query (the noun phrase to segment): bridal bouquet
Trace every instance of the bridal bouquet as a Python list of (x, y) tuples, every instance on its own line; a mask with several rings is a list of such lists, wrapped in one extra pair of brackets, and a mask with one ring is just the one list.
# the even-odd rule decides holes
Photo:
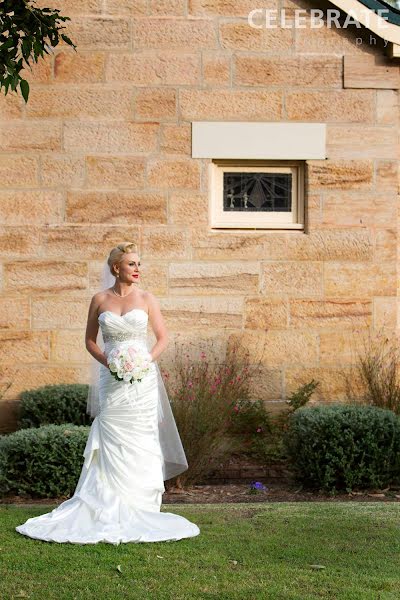
[(110, 372), (116, 380), (132, 383), (136, 381), (140, 382), (145, 375), (150, 371), (152, 359), (149, 352), (131, 346), (126, 348), (115, 348), (111, 350), (107, 357), (107, 361)]

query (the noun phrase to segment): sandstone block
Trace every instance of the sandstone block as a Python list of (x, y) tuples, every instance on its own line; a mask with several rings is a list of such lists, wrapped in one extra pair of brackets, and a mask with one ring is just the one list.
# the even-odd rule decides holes
[(400, 75), (398, 65), (394, 64), (392, 60), (387, 57), (378, 56), (352, 55), (350, 54), (343, 57), (344, 78), (343, 87), (348, 88), (398, 89), (400, 86)]
[(13, 119), (18, 119), (22, 118), (22, 112), (23, 100), (19, 94), (17, 95), (10, 92), (5, 97), (4, 92), (0, 95), (0, 120), (7, 121)]
[(221, 23), (219, 27), (219, 32), (222, 48), (233, 50), (241, 50), (262, 51), (264, 44), (264, 33), (262, 29), (254, 28), (250, 27), (248, 23), (242, 22), (244, 23)]
[(320, 337), (320, 362), (321, 366), (337, 366), (355, 364), (357, 360), (358, 353), (362, 352), (363, 347), (368, 334), (368, 329), (353, 329), (351, 333), (339, 331), (333, 332), (321, 332)]
[(90, 297), (84, 298), (70, 298), (62, 296), (60, 294), (53, 296), (37, 296), (32, 299), (32, 330), (38, 330), (42, 329), (49, 330), (55, 330), (68, 329), (81, 331), (85, 328), (90, 301)]
[(398, 237), (397, 228), (393, 228), (389, 229), (375, 229), (375, 241), (374, 256), (375, 262), (379, 263), (382, 261), (396, 261), (397, 257)]
[(189, 14), (200, 16), (214, 16), (229, 17), (238, 16), (247, 17), (250, 11), (259, 8), (277, 8), (276, 3), (270, 0), (265, 0), (264, 2), (260, 2), (260, 0), (189, 0)]
[(319, 262), (308, 262), (304, 263), (300, 262), (271, 262), (262, 264), (262, 293), (267, 297), (275, 296), (300, 297), (310, 297), (317, 298), (322, 296), (323, 292), (323, 264)]
[(66, 22), (66, 33), (79, 49), (92, 49), (97, 50), (102, 49), (106, 50), (113, 49), (129, 49), (131, 44), (130, 29), (130, 23), (128, 18), (120, 18), (107, 16), (82, 17), (79, 16), (70, 21)]
[(22, 329), (27, 331), (30, 327), (31, 311), (29, 298), (22, 298), (10, 296), (0, 296), (0, 329), (13, 331)]
[(183, 154), (189, 157), (191, 156), (191, 126), (188, 124), (183, 124), (179, 125), (166, 123), (161, 125), (161, 134), (160, 149), (162, 153), (169, 154)]
[[(101, 0), (57, 0), (56, 4), (58, 9), (60, 9), (60, 14), (64, 15), (77, 14), (87, 14), (94, 13), (92, 14), (100, 13), (102, 9), (102, 4)], [(49, 0), (39, 0), (34, 3), (39, 7), (43, 8), (49, 6)], [(50, 2), (50, 6), (55, 5), (55, 2)]]
[[(266, 246), (271, 240), (268, 235), (258, 232), (230, 232), (228, 236), (223, 232), (216, 231), (211, 232), (207, 229), (198, 227), (193, 230), (193, 257), (200, 260), (209, 259), (230, 260), (235, 259), (265, 259), (268, 255), (266, 250)], [(199, 208), (195, 209), (194, 215), (199, 212)], [(204, 208), (204, 214), (207, 207), (207, 203)]]
[(30, 156), (16, 155), (0, 155), (0, 179), (3, 188), (6, 187), (33, 187), (38, 184), (38, 159)]
[(0, 223), (8, 225), (46, 224), (60, 222), (62, 218), (62, 198), (61, 193), (57, 192), (25, 191), (0, 191)]
[(229, 119), (258, 120), (266, 119), (276, 121), (282, 119), (282, 97), (280, 92), (252, 90), (191, 90), (181, 89), (180, 94), (180, 108), (182, 118), (188, 120)]
[(257, 263), (248, 261), (237, 262), (233, 261), (229, 263), (218, 262), (202, 263), (169, 263), (169, 285), (171, 294), (195, 294), (214, 295), (234, 293), (253, 293), (258, 292), (259, 278), (259, 267)]
[(104, 0), (105, 8), (105, 13), (108, 14), (122, 15), (137, 16), (143, 16), (147, 15), (148, 9), (148, 0), (129, 0), (128, 2), (119, 0)]
[(150, 227), (142, 227), (142, 248), (141, 257), (152, 259), (160, 258), (164, 260), (176, 258), (189, 259), (191, 256), (190, 231), (187, 229), (178, 230), (166, 228), (155, 228), (154, 226)]
[(393, 223), (393, 219), (396, 219), (397, 205), (397, 200), (395, 195), (391, 194), (390, 196), (383, 193), (363, 193), (365, 194), (333, 192), (324, 194), (323, 204), (321, 226), (342, 228), (353, 227), (362, 228), (387, 225)]
[(398, 304), (398, 297), (376, 297), (374, 300), (374, 308), (373, 313), (375, 330), (380, 330), (387, 328), (394, 330), (399, 326), (397, 318)]
[(23, 233), (21, 232), (21, 228), (20, 224), (15, 226), (0, 226), (0, 257), (13, 259), (25, 257), (30, 259), (39, 253), (40, 228), (33, 225), (24, 228)]
[(398, 162), (394, 160), (392, 161), (386, 160), (388, 161), (376, 161), (376, 190), (379, 192), (387, 192), (391, 191), (397, 193), (399, 186), (399, 166)]
[(156, 160), (148, 164), (148, 183), (152, 188), (183, 189), (199, 189), (200, 185), (200, 167), (199, 162), (192, 159), (188, 160), (181, 160)]
[(86, 186), (92, 188), (143, 188), (144, 184), (145, 170), (145, 159), (138, 157), (87, 156), (86, 159)]
[(110, 53), (108, 57), (106, 72), (106, 82), (115, 82), (131, 83), (137, 86), (164, 85), (195, 85), (199, 83), (201, 75), (200, 55), (196, 53), (180, 52), (166, 50), (162, 52), (145, 52), (138, 54), (117, 54)]
[(162, 298), (160, 302), (161, 306), (161, 311), (167, 325), (168, 330), (179, 332), (190, 332), (194, 330), (207, 330), (214, 331), (224, 327), (231, 328), (241, 328), (243, 317), (243, 299), (240, 297), (232, 297), (226, 298), (219, 296), (214, 297), (172, 297)]
[(39, 122), (18, 121), (3, 123), (0, 129), (0, 150), (10, 152), (16, 151), (39, 150), (43, 150), (47, 151), (58, 150), (61, 148), (61, 125), (57, 122), (44, 120)]
[(324, 283), (325, 295), (338, 297), (369, 298), (373, 296), (391, 296), (396, 294), (396, 268), (394, 263), (390, 262), (384, 262), (380, 264), (369, 262), (352, 262), (329, 262), (325, 264), (324, 275)]
[(308, 328), (329, 329), (346, 329), (356, 327), (366, 327), (371, 324), (372, 312), (372, 304), (370, 300), (361, 300), (333, 299), (325, 298), (318, 300), (290, 300), (289, 304), (290, 308), (290, 326), (296, 328)]
[(164, 48), (169, 50), (178, 49), (208, 49), (217, 47), (217, 42), (215, 30), (213, 23), (207, 19), (190, 19), (170, 18), (166, 17), (162, 19), (157, 18), (137, 19), (133, 19), (132, 24), (133, 48), (136, 49)]
[(346, 400), (346, 387), (344, 378), (344, 374), (350, 374), (349, 367), (345, 366), (341, 368), (332, 367), (294, 368), (287, 368), (285, 371), (286, 395), (287, 396), (296, 391), (301, 385), (305, 385), (313, 380), (318, 381), (320, 384), (316, 389), (310, 400), (311, 403), (320, 402), (329, 402)]
[(377, 122), (383, 125), (397, 124), (399, 119), (398, 111), (399, 105), (398, 96), (398, 92), (394, 90), (377, 90)]
[(54, 59), (54, 83), (101, 83), (103, 80), (103, 75), (105, 66), (106, 52), (77, 52), (65, 50), (57, 53)]
[(76, 362), (80, 363), (84, 362), (89, 363), (91, 356), (86, 349), (84, 331), (64, 330), (51, 331), (50, 344), (51, 352), (50, 354), (52, 363), (68, 363), (70, 364)]
[(139, 90), (135, 97), (134, 108), (136, 119), (151, 119), (172, 120), (176, 119), (177, 102), (176, 91), (171, 89), (160, 89), (155, 88), (149, 89)]
[(126, 225), (128, 221), (135, 225), (146, 223), (166, 223), (167, 218), (166, 209), (166, 200), (163, 195), (154, 193), (128, 192), (123, 191), (117, 192), (88, 192), (79, 190), (68, 192), (66, 207), (66, 221), (78, 223), (94, 223), (117, 224)]
[(309, 87), (336, 88), (342, 88), (342, 61), (340, 57), (332, 56), (323, 56), (319, 57), (311, 56), (284, 57), (272, 57), (242, 54), (235, 57), (234, 68), (234, 82), (239, 85), (262, 86), (273, 85)]
[(343, 190), (356, 189), (367, 189), (371, 187), (373, 179), (373, 162), (366, 160), (337, 160), (315, 161), (311, 160), (307, 162), (308, 168), (308, 183), (311, 190), (324, 189), (339, 189)]
[(231, 81), (231, 59), (230, 55), (222, 55), (218, 53), (212, 54), (207, 54), (203, 53), (203, 83), (210, 86), (229, 86)]
[(44, 292), (53, 293), (57, 291), (62, 291), (66, 293), (87, 289), (87, 264), (84, 262), (43, 261), (17, 262), (12, 262), (4, 264), (4, 269), (5, 289), (23, 292)]
[(291, 232), (286, 235), (286, 243), (282, 249), (279, 244), (272, 244), (268, 254), (278, 260), (285, 258), (288, 260), (299, 260), (303, 261), (310, 260), (371, 260), (373, 255), (373, 242), (371, 234), (368, 230), (341, 229), (327, 229), (315, 230), (306, 235), (301, 232)]
[[(2, 366), (10, 366), (15, 364), (18, 370), (18, 362), (23, 367), (26, 364), (48, 361), (49, 357), (49, 336), (48, 332), (34, 332), (33, 331), (0, 331), (0, 359)], [(25, 379), (23, 374), (19, 378)], [(24, 368), (21, 373), (24, 373)]]
[(246, 299), (245, 303), (244, 326), (245, 329), (258, 329), (262, 330), (277, 329), (286, 329), (288, 326), (288, 320), (289, 314), (287, 301), (283, 299), (268, 299), (257, 297)]
[(91, 122), (81, 122), (69, 121), (64, 123), (64, 148), (66, 152), (75, 152), (92, 154), (96, 152), (118, 154), (130, 154), (153, 151), (156, 147), (159, 127), (157, 123), (136, 123), (115, 121), (111, 123)]
[(80, 86), (79, 90), (70, 88), (36, 88), (32, 89), (27, 107), (27, 115), (31, 117), (59, 117), (74, 118), (78, 120), (83, 120), (93, 118), (114, 118), (113, 115), (118, 114), (119, 118), (129, 119), (131, 115), (131, 90), (110, 90), (103, 87), (100, 95), (97, 88)]
[[(171, 192), (168, 205), (168, 219), (171, 224), (180, 225), (193, 225), (208, 224), (208, 199), (206, 194), (180, 191), (181, 192)], [(193, 239), (193, 250), (195, 247), (196, 241)]]
[(327, 154), (330, 160), (341, 159), (372, 159), (376, 158), (383, 159), (390, 159), (397, 154), (398, 141), (395, 129), (386, 127), (380, 127), (374, 126), (368, 127), (344, 126), (328, 125), (327, 130)]
[(89, 379), (89, 370), (86, 365), (84, 368), (71, 368), (58, 366), (42, 365), (29, 365), (24, 371), (24, 378), (17, 377), (13, 380), (10, 388), (6, 391), (1, 404), (6, 400), (16, 400), (21, 392), (27, 389), (32, 389), (48, 385), (64, 383), (87, 383)]
[(337, 90), (339, 91), (288, 92), (286, 98), (286, 103), (287, 115), (289, 120), (308, 120), (312, 121), (341, 122), (373, 123), (374, 119), (374, 90)]
[(82, 185), (84, 180), (84, 159), (60, 154), (53, 153), (46, 155), (42, 155), (40, 159), (41, 173), (41, 180), (43, 185), (51, 187), (78, 187)]
[(86, 226), (76, 225), (61, 225), (63, 226), (50, 227), (43, 229), (41, 235), (41, 249), (42, 255), (48, 258), (71, 258), (89, 260), (95, 260), (102, 255), (106, 256), (111, 248), (117, 244), (123, 239), (139, 239), (139, 228), (134, 226), (129, 227), (97, 226), (90, 225)]
[(186, 13), (186, 2), (183, 0), (150, 0), (150, 15), (169, 16), (184, 16)]

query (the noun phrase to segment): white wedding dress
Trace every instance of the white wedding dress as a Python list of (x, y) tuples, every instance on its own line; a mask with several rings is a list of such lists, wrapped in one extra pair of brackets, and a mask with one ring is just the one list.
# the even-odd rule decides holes
[[(99, 394), (100, 411), (93, 421), (84, 452), (85, 461), (73, 496), (48, 513), (28, 519), (25, 523), (16, 527), (16, 531), (29, 537), (46, 541), (85, 544), (105, 542), (117, 545), (121, 543), (169, 541), (197, 536), (200, 532), (199, 527), (181, 516), (160, 511), (162, 495), (165, 490), (163, 475), (163, 457), (160, 444), (158, 420), (159, 393), (156, 364), (152, 362), (150, 372), (139, 382), (133, 384), (115, 380), (106, 366), (100, 365)], [(147, 351), (147, 335), (148, 313), (142, 309), (133, 309), (121, 316), (108, 310), (100, 314), (99, 321), (105, 344), (105, 354), (114, 346), (137, 344)]]

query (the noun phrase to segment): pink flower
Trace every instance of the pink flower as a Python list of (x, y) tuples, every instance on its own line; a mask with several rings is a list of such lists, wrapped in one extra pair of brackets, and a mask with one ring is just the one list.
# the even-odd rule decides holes
[(262, 428), (260, 427), (258, 427), (256, 431), (257, 432), (262, 432)]
[(237, 413), (238, 411), (239, 413), (239, 407), (238, 406), (234, 406), (233, 410)]
[(191, 383), (190, 381), (188, 384), (188, 387), (192, 387), (193, 385), (192, 381)]

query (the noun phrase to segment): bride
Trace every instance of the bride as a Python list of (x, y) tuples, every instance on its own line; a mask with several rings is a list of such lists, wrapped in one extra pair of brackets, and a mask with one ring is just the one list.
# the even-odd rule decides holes
[[(102, 542), (113, 543), (170, 541), (197, 536), (200, 532), (199, 527), (181, 516), (161, 511), (162, 494), (165, 490), (164, 481), (186, 470), (188, 465), (156, 359), (167, 346), (167, 334), (158, 302), (154, 295), (138, 286), (140, 275), (140, 260), (134, 243), (121, 243), (112, 249), (103, 270), (102, 290), (94, 295), (89, 307), (86, 331), (86, 348), (92, 356), (92, 382), (89, 388), (87, 411), (94, 417), (84, 452), (85, 461), (73, 496), (48, 513), (30, 519), (16, 527), (16, 531), (29, 537), (46, 541), (91, 544)], [(107, 364), (107, 356), (112, 349), (133, 347), (141, 351), (150, 362), (150, 369), (140, 381), (130, 382), (114, 378)], [(158, 340), (149, 353), (147, 346), (147, 326), (149, 322)]]

